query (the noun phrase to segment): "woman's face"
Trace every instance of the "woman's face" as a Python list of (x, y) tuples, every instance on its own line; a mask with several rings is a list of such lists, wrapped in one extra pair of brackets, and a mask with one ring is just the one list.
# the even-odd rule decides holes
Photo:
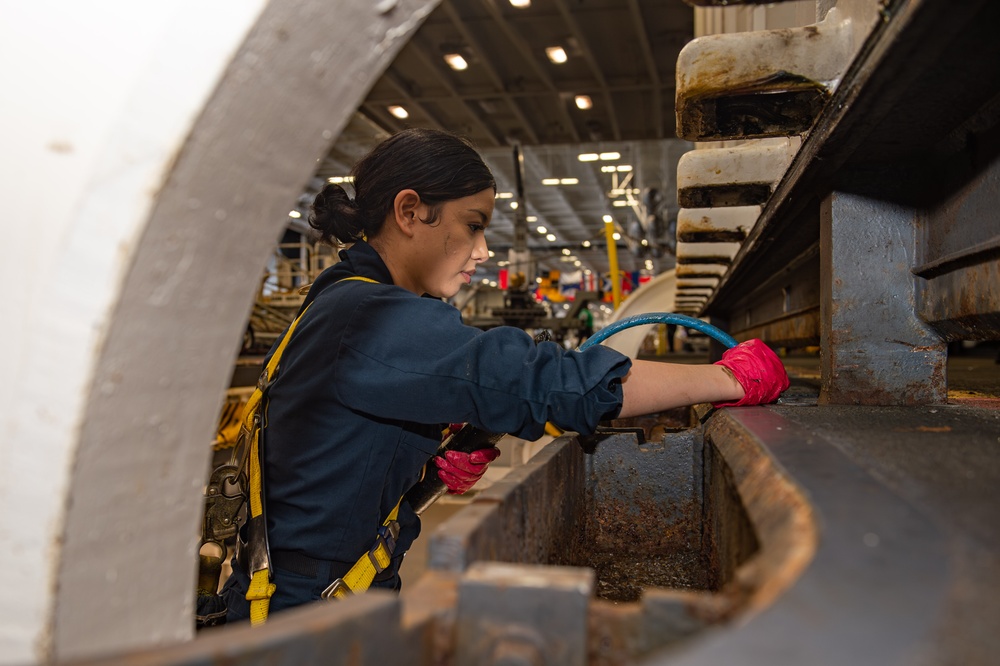
[[(495, 202), (493, 189), (489, 188), (473, 195), (441, 204), (437, 220), (431, 224), (418, 224), (415, 229), (416, 251), (410, 273), (413, 284), (413, 291), (443, 298), (449, 298), (457, 294), (462, 285), (470, 284), (478, 265), (488, 259), (488, 251), (484, 233), (491, 220)], [(429, 209), (425, 208), (424, 218), (429, 215)]]

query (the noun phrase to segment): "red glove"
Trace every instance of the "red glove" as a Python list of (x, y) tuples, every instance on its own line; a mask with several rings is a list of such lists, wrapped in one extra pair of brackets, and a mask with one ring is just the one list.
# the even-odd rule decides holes
[(500, 452), (497, 447), (477, 450), (470, 453), (466, 453), (458, 451), (446, 451), (444, 456), (435, 456), (432, 460), (438, 468), (438, 475), (448, 488), (449, 494), (462, 494), (469, 490), (484, 474), (489, 464), (499, 456)]
[(729, 369), (745, 392), (744, 397), (736, 402), (713, 403), (714, 407), (756, 405), (774, 402), (785, 389), (789, 388), (789, 380), (783, 364), (774, 352), (760, 339), (752, 339), (741, 343), (723, 353), (722, 360), (715, 363)]

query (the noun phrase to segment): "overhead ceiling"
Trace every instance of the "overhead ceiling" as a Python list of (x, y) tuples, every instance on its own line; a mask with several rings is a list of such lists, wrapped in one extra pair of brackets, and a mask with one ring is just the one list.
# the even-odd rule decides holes
[[(676, 216), (675, 170), (679, 156), (693, 146), (674, 137), (674, 85), (677, 54), (693, 35), (693, 9), (679, 0), (533, 0), (528, 8), (516, 8), (507, 0), (442, 0), (379, 79), (317, 170), (313, 191), (330, 177), (343, 176), (374, 144), (397, 130), (417, 126), (448, 129), (471, 139), (494, 171), (500, 192), (513, 196), (500, 199), (487, 239), (496, 256), (482, 271), (492, 277), (512, 246), (517, 215), (528, 217), (528, 245), (541, 270), (608, 270), (603, 217), (611, 215), (620, 234), (619, 259), (621, 269), (658, 272), (672, 265), (670, 221)], [(523, 159), (523, 198), (515, 211), (517, 174), (515, 147)], [(449, 67), (443, 56), (459, 53), (469, 65), (460, 72)], [(546, 56), (547, 47), (562, 46), (568, 58), (557, 65)], [(579, 153), (616, 153), (619, 158), (583, 162)], [(390, 114), (389, 106), (402, 106), (410, 115), (403, 121)], [(650, 209), (640, 204), (649, 187), (657, 191)], [(576, 95), (587, 95), (593, 103), (590, 109), (577, 108)], [(574, 184), (542, 185), (548, 178), (577, 179)], [(639, 223), (648, 212), (657, 213), (656, 225)], [(537, 232), (539, 225), (556, 237), (554, 241)], [(563, 250), (582, 263), (577, 268)]]

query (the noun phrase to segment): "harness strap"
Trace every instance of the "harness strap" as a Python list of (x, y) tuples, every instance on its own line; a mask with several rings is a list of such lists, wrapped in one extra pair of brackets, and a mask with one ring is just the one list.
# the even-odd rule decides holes
[(321, 593), (321, 598), (328, 600), (332, 598), (342, 599), (353, 594), (365, 592), (371, 585), (376, 576), (390, 566), (395, 548), (399, 530), (397, 519), (400, 506), (403, 498), (401, 497), (379, 530), (373, 546), (363, 555), (358, 560), (344, 576), (335, 580)]
[(277, 587), (270, 582), (270, 567), (266, 537), (266, 524), (263, 517), (264, 508), (261, 436), (263, 425), (261, 414), (264, 395), (276, 376), (282, 354), (303, 315), (308, 311), (308, 306), (290, 325), (267, 365), (260, 382), (248, 401), (244, 411), (243, 428), (250, 436), (250, 445), (248, 455), (248, 500), (251, 520), (263, 525), (259, 537), (264, 539), (263, 548), (250, 548), (257, 557), (252, 558), (251, 580), (245, 597), (250, 603), (250, 618), (252, 626), (262, 624), (267, 618), (270, 600)]
[[(247, 472), (250, 520), (260, 526), (258, 538), (263, 539), (263, 543), (250, 548), (255, 557), (251, 558), (250, 582), (245, 597), (250, 603), (250, 622), (255, 626), (266, 622), (270, 600), (277, 587), (271, 581), (269, 556), (266, 535), (266, 521), (263, 516), (265, 506), (262, 469), (263, 447), (261, 436), (265, 424), (261, 414), (267, 406), (262, 406), (267, 390), (276, 378), (281, 357), (299, 322), (309, 308), (308, 305), (291, 324), (268, 363), (257, 387), (248, 400), (243, 413), (243, 434), (249, 437), (248, 468)], [(380, 528), (375, 545), (342, 577), (323, 592), (323, 598), (335, 597), (340, 598), (354, 592), (362, 592), (367, 590), (375, 576), (390, 565), (399, 527), (396, 521), (402, 497)], [(361, 276), (350, 276), (340, 281), (354, 280), (377, 283), (374, 279)], [(334, 590), (338, 582), (341, 586)]]

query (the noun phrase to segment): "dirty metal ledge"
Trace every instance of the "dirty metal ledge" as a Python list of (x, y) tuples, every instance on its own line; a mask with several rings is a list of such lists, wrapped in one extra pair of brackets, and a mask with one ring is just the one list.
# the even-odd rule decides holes
[(949, 554), (945, 536), (922, 512), (898, 496), (823, 437), (823, 433), (785, 417), (789, 410), (825, 410), (824, 406), (798, 405), (731, 409), (718, 412), (708, 420), (706, 436), (724, 450), (747, 443), (763, 448), (809, 498), (821, 531), (815, 556), (795, 583), (769, 606), (737, 625), (704, 632), (685, 652), (658, 655), (642, 663), (648, 666), (684, 666), (737, 663), (746, 665), (797, 664), (930, 664), (925, 651), (942, 622), (950, 585)]

